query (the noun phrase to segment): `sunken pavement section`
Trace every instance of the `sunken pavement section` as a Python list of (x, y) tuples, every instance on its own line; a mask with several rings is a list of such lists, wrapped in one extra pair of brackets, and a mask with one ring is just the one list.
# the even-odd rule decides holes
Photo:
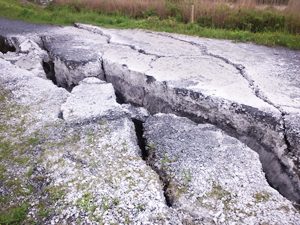
[(121, 30), (107, 29), (77, 23), (72, 27), (63, 27), (36, 25), (0, 19), (0, 151), (0, 175), (1, 215), (9, 221), (8, 214), (18, 211), (24, 224), (35, 222), (39, 224), (299, 224), (300, 182), (300, 52), (277, 48), (271, 48), (249, 44), (239, 44), (228, 41), (206, 39), (179, 35), (138, 30)]

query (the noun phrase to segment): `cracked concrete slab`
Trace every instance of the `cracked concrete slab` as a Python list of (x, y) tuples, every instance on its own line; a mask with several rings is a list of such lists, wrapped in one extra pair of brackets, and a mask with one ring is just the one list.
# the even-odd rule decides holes
[(78, 29), (71, 27), (64, 27), (66, 28), (61, 28), (50, 34), (48, 33), (44, 36), (41, 37), (42, 43), (42, 47), (48, 52), (50, 60), (53, 61), (56, 81), (60, 86), (71, 89), (75, 86), (82, 80), (87, 77), (97, 77), (104, 80), (104, 73), (101, 64), (101, 59), (104, 46), (107, 42), (105, 37), (93, 34), (86, 31), (82, 31), (78, 33)]
[(186, 212), (190, 215), (190, 224), (200, 221), (205, 224), (297, 224), (299, 220), (299, 213), (277, 191), (270, 187), (266, 180), (256, 153), (237, 140), (229, 136), (214, 126), (206, 124), (196, 124), (188, 119), (166, 114), (158, 114), (146, 120), (144, 136), (147, 141), (147, 148), (149, 152), (149, 162), (167, 183), (167, 192), (173, 208)]
[[(252, 72), (242, 62), (245, 58), (252, 57), (246, 56), (246, 52), (257, 46), (247, 44), (245, 53), (239, 55), (240, 51), (237, 46), (233, 52), (230, 48), (233, 43), (222, 41), (222, 48), (227, 48), (227, 52), (241, 59), (236, 62), (225, 54), (218, 54), (209, 48), (215, 46), (213, 40), (188, 37), (185, 39), (180, 36), (161, 33), (147, 32), (137, 30), (131, 31), (118, 31), (110, 29), (99, 29), (84, 25), (76, 25), (82, 29), (86, 29), (104, 35), (109, 38), (111, 44), (131, 46), (130, 50), (119, 52), (115, 46), (115, 56), (111, 51), (103, 56), (107, 80), (113, 83), (117, 91), (124, 93), (126, 100), (145, 106), (152, 112), (172, 112), (181, 115), (186, 115), (195, 120), (200, 119), (215, 124), (223, 129), (232, 128), (229, 133), (238, 133), (237, 136), (251, 147), (257, 149), (252, 140), (246, 140), (245, 136), (254, 136), (265, 148), (272, 149), (281, 160), (285, 166), (296, 169), (299, 162), (298, 149), (291, 150), (286, 142), (285, 122), (282, 117), (283, 113), (280, 107), (270, 99), (252, 76)], [(177, 55), (169, 50), (175, 41), (177, 45), (176, 49), (179, 53), (184, 49), (192, 50), (191, 56)], [(251, 58), (257, 62), (251, 68), (259, 69), (265, 73), (271, 72), (265, 67), (259, 67), (261, 57), (255, 55)], [(204, 95), (204, 99), (198, 107), (196, 102), (181, 96), (194, 95)], [(295, 62), (284, 68), (276, 68), (280, 71), (290, 72), (288, 70), (299, 71)], [(135, 62), (130, 56), (137, 58), (145, 57), (145, 63)], [(241, 105), (242, 109), (232, 109), (231, 104)], [(161, 45), (152, 39), (169, 42)], [(241, 116), (240, 112), (248, 112), (247, 118)], [(253, 132), (253, 123), (260, 123)], [(266, 65), (273, 65), (272, 57)], [(263, 82), (268, 86), (271, 82), (267, 81), (268, 77)], [(270, 50), (263, 53), (267, 59)], [(236, 116), (237, 111), (240, 117), (233, 119), (232, 115)], [(299, 183), (299, 177), (292, 182)], [(292, 151), (293, 157), (286, 156)], [(201, 44), (211, 41), (211, 45)], [(268, 159), (261, 158), (268, 164)], [(121, 69), (120, 64), (127, 66)], [(163, 51), (168, 52), (172, 54), (164, 54)], [(156, 57), (158, 55), (169, 57)], [(285, 60), (290, 60), (288, 55)], [(281, 79), (281, 84), (286, 83)], [(155, 58), (149, 59), (149, 55)], [(136, 64), (142, 68), (136, 68)], [(172, 94), (177, 97), (172, 98)], [(212, 110), (216, 106), (216, 111)], [(125, 75), (126, 79), (121, 78)], [(141, 74), (136, 76), (137, 72)], [(213, 117), (218, 114), (217, 118)], [(267, 134), (263, 133), (268, 130)], [(159, 53), (157, 50), (159, 45)]]
[(300, 103), (299, 93), (300, 81), (299, 82), (300, 60), (299, 51), (288, 50), (283, 48), (272, 48), (256, 45), (252, 45), (250, 50), (249, 48), (249, 44), (235, 43), (225, 41), (206, 39), (200, 39), (182, 36), (184, 37), (178, 36), (184, 40), (193, 42), (206, 47), (208, 52), (213, 54), (222, 56), (232, 62), (243, 66), (249, 77), (271, 102), (285, 111), (289, 113), (289, 108), (294, 108), (299, 109)]
[(88, 119), (98, 119), (102, 117), (109, 116), (110, 119), (116, 117), (121, 117), (126, 115), (125, 111), (123, 110), (121, 105), (116, 102), (116, 98), (114, 90), (111, 84), (105, 82), (93, 77), (90, 77), (80, 81), (78, 86), (73, 89), (70, 96), (64, 104), (62, 104), (61, 108), (63, 119), (67, 121), (72, 121)]
[[(288, 168), (296, 168), (292, 160), (286, 153), (287, 146), (285, 142), (282, 115), (280, 111), (257, 96), (249, 86), (247, 82), (234, 67), (220, 60), (208, 56), (189, 58), (180, 57), (178, 60), (170, 57), (160, 58), (153, 62), (153, 56), (147, 55), (126, 47), (122, 47), (122, 51), (118, 51), (121, 47), (113, 47), (103, 53), (103, 65), (107, 81), (113, 84), (117, 92), (122, 93), (125, 100), (146, 107), (151, 113), (163, 112), (186, 116), (198, 122), (208, 122), (216, 125), (246, 143), (260, 154), (268, 179), (286, 196), (291, 196), (295, 199), (299, 199), (299, 177), (288, 169), (287, 173), (292, 177), (290, 185), (295, 187), (288, 190), (286, 180), (279, 181), (277, 174), (281, 170), (278, 161)], [(146, 70), (151, 62), (154, 68)]]
[(87, 30), (100, 35), (107, 37), (108, 41), (111, 45), (116, 45), (127, 46), (134, 50), (144, 54), (159, 57), (164, 57), (171, 56), (175, 57), (186, 56), (197, 56), (202, 55), (197, 46), (182, 46), (180, 41), (169, 39), (159, 39), (155, 33), (137, 30), (131, 29), (129, 33), (128, 30), (119, 30), (103, 28), (93, 26), (84, 24), (76, 23), (75, 26), (83, 30)]

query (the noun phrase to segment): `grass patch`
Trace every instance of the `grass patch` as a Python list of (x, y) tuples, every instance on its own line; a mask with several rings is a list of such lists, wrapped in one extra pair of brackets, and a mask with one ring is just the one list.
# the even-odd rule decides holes
[(54, 202), (61, 200), (65, 195), (66, 193), (63, 187), (61, 186), (48, 186), (45, 188), (45, 192), (48, 193), (51, 201)]
[[(166, 19), (162, 19), (152, 14), (147, 14), (148, 18), (135, 18), (123, 15), (119, 13), (104, 14), (100, 12), (78, 7), (62, 5), (54, 5), (44, 8), (29, 3), (23, 4), (16, 0), (7, 1), (5, 0), (0, 0), (0, 15), (7, 18), (18, 19), (34, 23), (41, 23), (63, 25), (71, 24), (75, 22), (79, 22), (113, 28), (135, 28), (178, 33), (197, 36), (222, 39), (229, 39), (244, 42), (252, 42), (269, 46), (282, 46), (294, 49), (300, 49), (300, 35), (288, 33), (287, 31), (263, 31), (260, 22), (263, 19), (259, 18), (253, 22), (252, 20), (241, 23), (235, 20), (236, 23), (240, 23), (241, 28), (245, 27), (249, 30), (234, 30), (236, 27), (226, 29), (206, 27), (203, 21), (199, 21), (198, 23), (190, 24), (182, 22), (174, 17), (170, 17)], [(251, 24), (255, 22), (259, 24), (260, 27), (254, 28)], [(259, 32), (252, 32), (254, 29), (259, 29)], [(212, 26), (210, 23), (206, 26)], [(265, 16), (262, 18), (270, 18)], [(282, 20), (278, 19), (278, 23)]]
[(84, 211), (93, 213), (96, 210), (97, 206), (93, 204), (92, 196), (91, 193), (85, 193), (81, 198), (77, 200), (77, 205), (84, 210)]
[(24, 220), (26, 219), (29, 205), (27, 202), (34, 190), (33, 186), (29, 184), (28, 177), (24, 172), (30, 162), (30, 155), (28, 155), (35, 146), (39, 144), (39, 140), (37, 137), (37, 133), (27, 136), (24, 134), (26, 127), (25, 116), (22, 120), (21, 115), (25, 114), (26, 109), (10, 101), (10, 92), (5, 90), (4, 88), (0, 86), (0, 175), (2, 186), (7, 191), (0, 199), (0, 224), (25, 224)]
[(50, 215), (51, 211), (52, 210), (48, 209), (47, 205), (43, 204), (44, 203), (39, 203), (38, 208), (38, 216), (42, 218), (46, 218)]
[(13, 225), (22, 224), (22, 223), (26, 218), (29, 206), (28, 203), (24, 203), (19, 206), (12, 207), (8, 209), (4, 212), (1, 211), (0, 214), (0, 224), (11, 225)]

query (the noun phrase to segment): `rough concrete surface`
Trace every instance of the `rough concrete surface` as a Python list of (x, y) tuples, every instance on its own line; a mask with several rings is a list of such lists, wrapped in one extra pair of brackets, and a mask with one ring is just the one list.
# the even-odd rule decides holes
[[(109, 224), (113, 223), (122, 224), (161, 224), (176, 218), (166, 205), (158, 175), (141, 158), (135, 134), (134, 125), (129, 116), (122, 111), (122, 107), (115, 102), (114, 93), (106, 93), (105, 103), (102, 98), (91, 98), (98, 93), (103, 93), (108, 90), (112, 90), (111, 84), (105, 84), (96, 78), (87, 78), (69, 94), (66, 90), (56, 87), (51, 81), (37, 77), (28, 71), (20, 69), (10, 63), (0, 59), (1, 71), (0, 75), (1, 87), (1, 157), (1, 164), (4, 168), (1, 184), (1, 197), (11, 197), (1, 210), (7, 209), (22, 202), (30, 205), (26, 223), (35, 222), (42, 224), (93, 224)], [(8, 149), (3, 143), (15, 144), (16, 148)], [(65, 120), (59, 118), (60, 105), (62, 110)], [(12, 154), (7, 160), (3, 158), (7, 154)], [(98, 88), (95, 93), (91, 93), (97, 84)], [(88, 90), (84, 95), (78, 90)], [(27, 195), (21, 194), (24, 188)], [(82, 114), (84, 108), (86, 108), (86, 113)], [(68, 110), (74, 109), (73, 114)], [(7, 153), (10, 149), (14, 152)], [(94, 100), (98, 104), (96, 108)], [(101, 105), (106, 109), (103, 111)]]
[(23, 22), (0, 19), (0, 113), (0, 144), (1, 176), (0, 189), (2, 213), (6, 222), (8, 213), (19, 209), (25, 214), (23, 223), (54, 224), (299, 224), (300, 216), (297, 206), (300, 202), (300, 139), (299, 130), (300, 100), (299, 96), (300, 52), (277, 48), (271, 48), (255, 45), (139, 30), (122, 30), (108, 29), (82, 24), (66, 27), (27, 24)]
[[(166, 190), (173, 208), (189, 213), (193, 221), (201, 221), (206, 224), (296, 224), (299, 219), (296, 210), (290, 206), (289, 201), (285, 199), (267, 183), (258, 158), (258, 154), (237, 140), (225, 134), (214, 126), (206, 124), (197, 124), (187, 119), (165, 114), (157, 114), (146, 121), (144, 135), (147, 141), (147, 146), (149, 153), (149, 162), (161, 175), (167, 184)], [(287, 216), (285, 220), (281, 219)]]

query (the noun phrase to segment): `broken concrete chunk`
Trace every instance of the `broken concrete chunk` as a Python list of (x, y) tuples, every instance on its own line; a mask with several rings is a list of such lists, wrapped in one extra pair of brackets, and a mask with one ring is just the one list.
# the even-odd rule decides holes
[(86, 77), (97, 77), (104, 80), (104, 73), (101, 62), (101, 59), (104, 47), (107, 42), (105, 38), (98, 35), (92, 34), (86, 31), (78, 32), (77, 29), (70, 27), (64, 27), (42, 37), (42, 40), (44, 49), (48, 51), (50, 58), (54, 64), (55, 76), (58, 85), (65, 88), (71, 89)]
[(135, 119), (139, 121), (145, 122), (145, 121), (150, 115), (150, 114), (145, 108), (141, 107), (136, 107), (131, 104), (122, 104), (122, 108), (129, 114), (132, 119)]
[(37, 77), (36, 78), (36, 74), (31, 71), (27, 71), (0, 58), (0, 80), (5, 89), (12, 92), (15, 101), (19, 104), (30, 108), (30, 116), (38, 121), (37, 122), (36, 125), (32, 124), (32, 126), (38, 126), (41, 125), (40, 121), (44, 121), (53, 122), (58, 120), (58, 116), (60, 111), (61, 104), (65, 102), (69, 95), (69, 94), (66, 90), (61, 88), (57, 88), (51, 81)]
[(17, 49), (17, 52), (7, 52), (7, 53), (0, 56), (2, 58), (23, 69), (31, 71), (35, 76), (46, 78), (43, 67), (42, 63), (49, 60), (47, 52), (43, 50), (32, 40), (25, 38), (21, 36), (22, 37), (14, 37), (14, 41)]
[(203, 124), (198, 125), (187, 119), (165, 114), (158, 114), (146, 120), (144, 137), (147, 141), (147, 148), (150, 154), (148, 161), (162, 177), (166, 185), (166, 192), (173, 208), (189, 213), (193, 221), (202, 221), (206, 224), (264, 224), (298, 224), (300, 215), (288, 200), (283, 197), (267, 183), (259, 159), (258, 154), (237, 140), (225, 134), (219, 129), (211, 125)]
[(63, 117), (66, 121), (90, 119), (103, 117), (112, 118), (119, 115), (124, 115), (125, 111), (121, 108), (123, 107), (117, 103), (115, 93), (112, 85), (96, 78), (87, 78), (79, 82), (78, 86), (73, 89), (70, 96), (65, 103), (61, 106)]

